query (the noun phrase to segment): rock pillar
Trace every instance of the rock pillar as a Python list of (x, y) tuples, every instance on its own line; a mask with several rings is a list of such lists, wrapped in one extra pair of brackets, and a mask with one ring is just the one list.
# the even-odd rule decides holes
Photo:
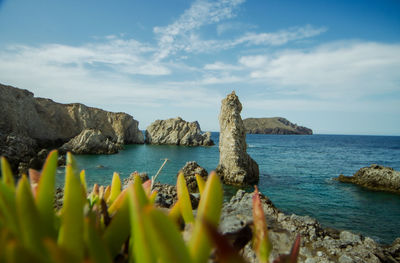
[(222, 100), (221, 111), (219, 116), (220, 132), (219, 146), (220, 156), (219, 164), (216, 170), (217, 173), (226, 184), (239, 185), (249, 185), (257, 183), (259, 179), (259, 168), (257, 163), (246, 153), (246, 147), (247, 149), (245, 128), (242, 120), (240, 114), (242, 106), (234, 91)]

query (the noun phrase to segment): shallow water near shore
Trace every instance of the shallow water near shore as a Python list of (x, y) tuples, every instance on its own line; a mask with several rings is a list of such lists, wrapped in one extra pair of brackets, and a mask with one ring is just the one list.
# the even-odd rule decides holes
[[(400, 237), (400, 195), (366, 190), (354, 185), (337, 182), (331, 179), (341, 174), (349, 176), (362, 167), (368, 166), (374, 163), (400, 170), (400, 136), (317, 135), (305, 136), (263, 135), (247, 135), (248, 152), (259, 165), (260, 171), (260, 181), (258, 185), (262, 193), (268, 196), (279, 209), (286, 213), (294, 213), (300, 215), (308, 215), (315, 218), (325, 226), (340, 229), (345, 229), (371, 237), (381, 243), (391, 243), (395, 238)], [(219, 133), (213, 133), (212, 137), (216, 145), (209, 147), (195, 147), (156, 145), (127, 145), (124, 150), (114, 155), (86, 155), (76, 156), (80, 168), (86, 170), (87, 182), (89, 186), (97, 183), (106, 185), (111, 183), (113, 171), (119, 172), (122, 178), (127, 178), (132, 171), (147, 172), (149, 176), (154, 175), (162, 164), (165, 158), (170, 159), (157, 179), (164, 183), (176, 184), (176, 173), (184, 166), (186, 162), (194, 160), (209, 171), (215, 169), (219, 161), (218, 140)], [(225, 187), (225, 198), (232, 196), (237, 190), (232, 187)], [(58, 171), (57, 184), (62, 184), (64, 180), (63, 171)]]

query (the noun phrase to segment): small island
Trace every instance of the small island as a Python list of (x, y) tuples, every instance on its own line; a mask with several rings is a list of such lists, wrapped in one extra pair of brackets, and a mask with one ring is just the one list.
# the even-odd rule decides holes
[(281, 117), (275, 117), (271, 118), (248, 118), (243, 120), (244, 125), (245, 127), (246, 133), (255, 134), (269, 134), (290, 135), (312, 135), (313, 131), (311, 129), (301, 126), (292, 123), (286, 119)]

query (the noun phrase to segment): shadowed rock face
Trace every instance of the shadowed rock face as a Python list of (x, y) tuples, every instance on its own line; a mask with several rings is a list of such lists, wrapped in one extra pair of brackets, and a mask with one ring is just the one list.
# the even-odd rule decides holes
[(185, 145), (186, 146), (207, 146), (214, 145), (214, 143), (211, 139), (211, 132), (202, 133), (198, 122), (188, 122), (179, 117), (165, 120), (157, 120), (150, 125), (146, 130), (146, 143), (153, 144)]
[(216, 171), (225, 184), (240, 185), (247, 185), (257, 183), (259, 179), (259, 171), (258, 164), (246, 153), (246, 137), (245, 128), (242, 120), (240, 114), (242, 106), (234, 91), (223, 100), (222, 99), (221, 111), (219, 116), (220, 132), (219, 148), (220, 154), (220, 160)]
[(396, 171), (389, 167), (380, 166), (380, 165), (373, 164), (369, 167), (364, 167), (359, 170), (352, 176), (348, 176), (340, 175), (336, 180), (347, 183), (353, 183), (369, 189), (375, 190), (382, 191), (392, 192), (400, 194), (400, 172)]

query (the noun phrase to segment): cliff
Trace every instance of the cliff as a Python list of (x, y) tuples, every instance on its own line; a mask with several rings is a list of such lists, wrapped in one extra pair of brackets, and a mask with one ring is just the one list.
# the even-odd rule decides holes
[[(138, 122), (131, 116), (125, 113), (117, 113), (109, 112), (96, 108), (89, 107), (79, 103), (67, 104), (63, 104), (55, 102), (49, 99), (39, 98), (35, 98), (33, 93), (27, 90), (20, 89), (0, 84), (0, 134), (3, 138), (0, 142), (2, 146), (8, 145), (9, 140), (8, 137), (12, 136), (20, 138), (24, 138), (24, 141), (33, 140), (37, 146), (36, 152), (42, 148), (57, 148), (80, 134), (84, 130), (91, 129), (100, 131), (103, 137), (116, 144), (121, 144), (144, 143), (143, 133), (138, 129)], [(1, 151), (0, 155), (4, 155), (9, 159), (19, 159), (9, 155), (14, 155), (18, 156), (18, 149), (15, 151)]]
[(312, 135), (313, 133), (311, 129), (301, 126), (292, 123), (286, 119), (281, 117), (276, 117), (272, 118), (248, 118), (243, 120), (244, 126), (245, 124), (246, 133), (257, 134), (275, 134), (288, 135), (292, 134), (303, 135)]
[(214, 143), (211, 139), (211, 132), (202, 133), (198, 122), (188, 122), (179, 117), (176, 118), (172, 118), (165, 120), (157, 120), (147, 127), (146, 132), (146, 143), (153, 144), (166, 144), (173, 145), (196, 146), (207, 146), (214, 145)]

